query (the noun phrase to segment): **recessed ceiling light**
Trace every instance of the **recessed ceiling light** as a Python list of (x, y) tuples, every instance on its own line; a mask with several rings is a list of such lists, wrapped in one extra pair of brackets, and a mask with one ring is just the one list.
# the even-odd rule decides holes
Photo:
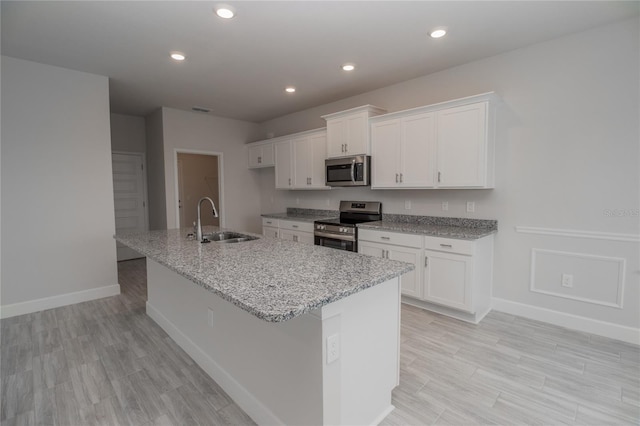
[(296, 88), (291, 86), (285, 88), (285, 91), (289, 93), (294, 93), (296, 90)]
[(436, 29), (430, 33), (430, 36), (433, 38), (440, 38), (446, 35), (447, 31), (444, 29)]
[(217, 15), (218, 16), (225, 19), (230, 19), (234, 17), (235, 15), (234, 11), (230, 7), (225, 5), (226, 6), (221, 6), (216, 8), (215, 11)]
[(342, 69), (345, 71), (353, 71), (355, 69), (355, 65), (350, 63), (342, 65)]
[(171, 58), (177, 61), (184, 61), (186, 58), (184, 54), (178, 52), (174, 52), (170, 54)]

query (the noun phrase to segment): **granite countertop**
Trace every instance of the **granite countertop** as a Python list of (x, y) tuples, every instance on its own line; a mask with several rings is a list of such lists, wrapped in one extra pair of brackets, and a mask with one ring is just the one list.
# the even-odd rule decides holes
[(367, 229), (405, 233), (418, 234), (429, 236), (469, 240), (475, 240), (497, 232), (497, 221), (493, 220), (458, 218), (450, 218), (426, 216), (390, 215), (383, 215), (383, 220), (358, 224), (358, 229)]
[(287, 211), (283, 213), (273, 213), (263, 214), (260, 216), (267, 218), (290, 220), (309, 222), (313, 222), (316, 220), (339, 217), (339, 211), (325, 210), (294, 208), (287, 208)]
[[(189, 230), (164, 230), (160, 231), (124, 233), (115, 235), (116, 240), (168, 268), (259, 318), (269, 322), (282, 322), (314, 310), (323, 306), (401, 275), (414, 269), (413, 265), (320, 246), (313, 246), (262, 236), (257, 240), (228, 244), (214, 243), (202, 244), (186, 237)], [(205, 227), (206, 234), (222, 229), (215, 227)]]

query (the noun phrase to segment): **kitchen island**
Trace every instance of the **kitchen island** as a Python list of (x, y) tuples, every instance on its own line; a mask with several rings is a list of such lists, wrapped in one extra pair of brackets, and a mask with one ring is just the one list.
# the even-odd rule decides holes
[[(413, 268), (410, 264), (365, 256), (318, 246), (309, 246), (267, 237), (233, 244), (217, 243), (202, 244), (186, 237), (186, 231), (171, 230), (116, 235), (118, 241), (147, 256), (148, 295), (147, 313), (259, 424), (376, 424), (392, 410), (391, 391), (398, 384), (400, 299), (399, 276)], [(206, 232), (218, 230), (211, 226)]]

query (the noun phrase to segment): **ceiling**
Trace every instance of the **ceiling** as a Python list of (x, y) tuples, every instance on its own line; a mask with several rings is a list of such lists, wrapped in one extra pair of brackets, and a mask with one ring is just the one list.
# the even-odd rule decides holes
[[(216, 1), (1, 1), (1, 46), (3, 55), (109, 76), (112, 112), (144, 116), (160, 106), (189, 109), (195, 106), (209, 108), (214, 115), (256, 122), (263, 121), (365, 92), (528, 45), (638, 15), (640, 2), (594, 1), (298, 1), (227, 1), (237, 13), (232, 20), (223, 20), (213, 13)], [(448, 28), (448, 34), (442, 39), (430, 39), (428, 31), (440, 26)], [(188, 58), (178, 64), (168, 57), (171, 51), (182, 51)], [(341, 70), (341, 64), (352, 61), (358, 68), (350, 73)], [(284, 88), (290, 84), (298, 88), (294, 94), (285, 93)]]

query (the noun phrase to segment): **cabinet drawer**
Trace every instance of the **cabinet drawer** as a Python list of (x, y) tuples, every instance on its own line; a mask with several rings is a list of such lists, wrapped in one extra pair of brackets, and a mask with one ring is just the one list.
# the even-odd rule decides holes
[(308, 232), (313, 233), (314, 229), (313, 222), (301, 222), (284, 220), (280, 220), (279, 225), (280, 228), (290, 230)]
[(263, 217), (262, 220), (262, 224), (264, 228), (264, 226), (273, 227), (279, 227), (279, 220), (277, 219), (271, 218), (267, 218)]
[(424, 237), (420, 235), (410, 234), (364, 229), (358, 229), (358, 239), (364, 241), (380, 242), (388, 244), (399, 245), (408, 247), (421, 248), (423, 247), (423, 241)]
[(444, 238), (427, 236), (425, 239), (425, 249), (468, 255), (473, 255), (475, 251), (475, 241)]

